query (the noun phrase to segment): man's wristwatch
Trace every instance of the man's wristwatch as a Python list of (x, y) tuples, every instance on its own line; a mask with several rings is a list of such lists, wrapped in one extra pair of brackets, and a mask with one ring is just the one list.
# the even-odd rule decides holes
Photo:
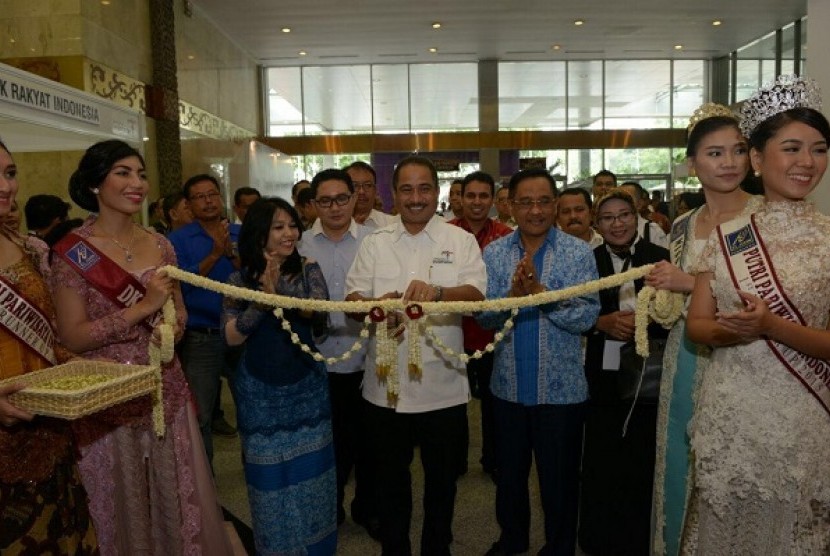
[(440, 285), (434, 284), (430, 284), (431, 287), (434, 288), (435, 292), (435, 296), (433, 300), (434, 301), (441, 301), (443, 294), (443, 289)]

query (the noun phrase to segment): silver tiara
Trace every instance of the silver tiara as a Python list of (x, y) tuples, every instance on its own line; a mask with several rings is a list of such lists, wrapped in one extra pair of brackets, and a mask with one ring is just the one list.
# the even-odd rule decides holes
[(745, 101), (741, 109), (741, 116), (740, 127), (744, 136), (748, 138), (755, 129), (762, 123), (773, 116), (794, 108), (804, 107), (821, 110), (821, 94), (819, 86), (813, 79), (791, 75), (782, 75), (777, 78), (775, 82), (763, 86)]

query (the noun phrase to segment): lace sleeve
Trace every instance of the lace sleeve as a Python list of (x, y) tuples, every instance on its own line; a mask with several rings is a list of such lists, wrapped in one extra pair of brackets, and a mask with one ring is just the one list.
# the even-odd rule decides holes
[[(311, 261), (306, 261), (304, 264), (304, 272), (307, 285), (307, 297), (311, 299), (329, 300), (329, 293), (322, 270), (318, 263)], [(313, 312), (311, 318), (311, 324), (313, 333), (318, 339), (322, 339), (326, 337), (328, 333), (329, 323), (328, 313), (324, 312)]]
[(699, 257), (690, 267), (689, 272), (693, 274), (708, 272), (714, 272), (716, 259), (721, 250), (717, 228), (710, 235)]
[[(176, 313), (176, 322), (178, 330), (182, 331), (185, 329), (187, 318), (187, 312), (184, 303), (180, 287), (177, 283), (174, 289), (173, 297)], [(155, 234), (159, 236), (159, 245), (163, 252), (162, 257), (163, 265), (167, 265), (178, 266), (176, 255), (171, 243), (165, 238), (159, 234)]]
[(305, 264), (305, 271), (308, 288), (307, 297), (310, 299), (329, 300), (329, 293), (322, 270), (318, 263), (312, 261)]
[[(95, 320), (91, 320), (88, 312), (86, 317), (90, 322), (90, 335), (97, 344), (104, 344), (122, 342), (139, 339), (139, 328), (131, 326), (124, 317), (125, 309), (121, 309)], [(84, 304), (89, 308), (91, 292), (88, 283), (61, 259), (56, 257), (52, 263), (49, 278), (49, 285), (54, 297), (54, 293), (63, 288), (71, 290), (84, 300)], [(56, 311), (60, 311), (61, 307), (56, 307)]]
[[(220, 331), (224, 338), (226, 324), (231, 320), (236, 319), (236, 327), (239, 333), (248, 336), (257, 328), (264, 317), (273, 308), (256, 303), (253, 303), (228, 296), (223, 297), (223, 308)], [(249, 285), (245, 283), (240, 271), (230, 274), (227, 284), (239, 287), (248, 287)]]

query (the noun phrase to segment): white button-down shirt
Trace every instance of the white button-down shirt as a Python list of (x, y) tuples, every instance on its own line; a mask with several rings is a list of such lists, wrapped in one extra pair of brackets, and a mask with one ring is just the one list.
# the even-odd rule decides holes
[[(469, 285), (484, 293), (486, 286), (486, 272), (479, 248), (473, 235), (455, 226), (446, 223), (441, 216), (433, 216), (424, 229), (415, 235), (409, 234), (401, 222), (373, 232), (362, 242), (354, 263), (347, 276), (346, 289), (348, 293), (356, 292), (368, 297), (376, 297), (395, 291), (403, 294), (412, 280), (420, 280), (446, 287)], [(400, 378), (400, 389), (396, 410), (403, 413), (415, 413), (429, 411), (466, 403), (469, 399), (469, 388), (464, 365), (440, 351), (424, 334), (421, 339), (422, 373), (420, 380), (411, 379), (408, 370), (408, 330), (398, 348), (398, 374)], [(456, 313), (424, 317), (423, 327), (431, 330), (450, 348), (459, 353), (463, 352), (463, 336), (461, 326), (461, 315)], [(366, 400), (381, 407), (388, 407), (386, 382), (380, 380), (375, 373), (376, 346), (373, 338), (366, 359), (366, 373), (363, 386), (363, 395)]]
[(385, 227), (400, 221), (399, 216), (392, 215), (373, 209), (372, 210), (363, 223), (363, 225), (373, 229), (377, 229)]

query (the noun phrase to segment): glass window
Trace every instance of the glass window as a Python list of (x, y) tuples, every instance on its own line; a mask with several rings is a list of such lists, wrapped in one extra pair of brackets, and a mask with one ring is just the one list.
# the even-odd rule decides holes
[(567, 65), (568, 129), (602, 129), (603, 101), (603, 61), (571, 61)]
[(410, 77), (411, 129), (412, 133), (439, 131), (478, 131), (478, 78), (477, 63), (445, 63), (443, 64), (414, 64), (409, 66)]
[(609, 149), (605, 151), (607, 165), (616, 175), (631, 174), (670, 174), (672, 169), (671, 148), (658, 148), (656, 149)]
[(358, 66), (342, 66), (308, 67), (303, 68), (303, 101), (306, 130), (306, 135), (349, 133), (372, 133), (370, 66), (366, 65)]
[(499, 130), (566, 130), (566, 62), (508, 62), (498, 64), (499, 102)]
[(410, 133), (408, 65), (404, 64), (397, 65), (372, 65), (371, 70), (373, 106), (374, 133)]
[(580, 182), (592, 183), (592, 176), (606, 167), (604, 163), (603, 149), (572, 149), (567, 151), (567, 174), (569, 183)]
[(273, 136), (303, 135), (302, 114), (302, 100), (300, 68), (295, 67), (287, 68), (269, 68), (266, 74), (268, 126), (268, 135)]
[(771, 82), (775, 79), (775, 62), (776, 56), (775, 31), (745, 46), (737, 51), (737, 83), (735, 99), (736, 102), (747, 98), (763, 84)]
[(686, 128), (688, 124), (689, 119), (694, 112), (704, 101), (708, 87), (706, 76), (706, 62), (702, 60), (675, 60), (673, 64), (674, 70), (674, 79), (672, 88), (673, 94), (673, 102), (672, 127)]
[(614, 61), (605, 61), (605, 129), (660, 128), (670, 127), (669, 121), (670, 111), (670, 62), (666, 60), (648, 60)]

